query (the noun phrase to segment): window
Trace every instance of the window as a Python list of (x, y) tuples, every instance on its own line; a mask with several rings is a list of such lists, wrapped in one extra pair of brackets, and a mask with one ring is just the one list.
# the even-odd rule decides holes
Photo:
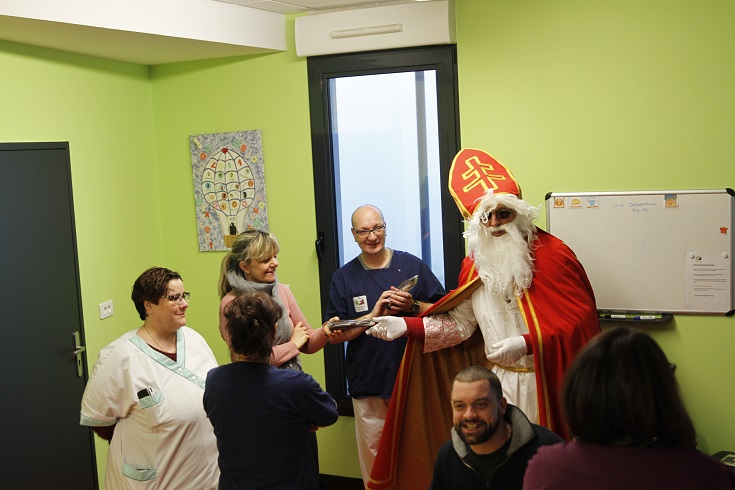
[[(322, 312), (326, 311), (329, 302), (328, 291), (332, 273), (360, 252), (350, 233), (350, 215), (360, 204), (374, 204), (383, 210), (390, 235), (387, 246), (412, 253), (425, 261), (448, 289), (455, 287), (464, 250), (462, 219), (446, 186), (452, 160), (459, 148), (456, 77), (456, 51), (453, 45), (308, 58), (308, 63), (317, 222), (317, 252), (319, 256)], [(327, 389), (338, 402), (341, 414), (352, 414), (352, 409), (344, 369), (344, 345), (328, 345), (325, 349)]]

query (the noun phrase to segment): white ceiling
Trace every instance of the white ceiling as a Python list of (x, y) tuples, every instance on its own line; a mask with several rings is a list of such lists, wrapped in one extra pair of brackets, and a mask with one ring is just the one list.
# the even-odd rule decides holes
[(90, 26), (25, 18), (0, 16), (0, 39), (13, 42), (102, 58), (145, 65), (152, 65), (195, 60), (200, 60), (253, 54), (274, 51), (252, 47), (143, 33), (124, 30), (107, 29)]
[[(180, 14), (188, 12), (184, 4), (200, 1), (199, 10), (205, 23), (207, 0), (135, 0), (115, 4), (116, 10), (101, 6), (94, 0), (62, 0), (67, 9), (56, 10), (43, 3), (48, 0), (0, 0), (0, 40), (13, 42), (145, 65), (151, 65), (267, 53), (285, 49), (285, 35), (280, 49), (266, 43), (233, 42), (205, 38), (193, 32), (188, 35), (162, 35), (154, 29), (150, 30), (139, 29), (136, 21), (126, 23), (119, 20), (119, 13), (143, 19), (139, 11), (170, 11), (171, 7), (178, 5)], [(271, 16), (280, 14), (301, 13), (311, 13), (400, 4), (435, 0), (398, 0), (386, 1), (364, 0), (211, 0), (212, 7), (225, 3), (243, 6), (245, 10)], [(106, 12), (108, 23), (103, 17), (98, 22), (70, 21), (67, 13), (76, 13), (83, 17), (86, 11)], [(281, 36), (285, 33), (286, 23), (284, 15), (282, 23), (278, 23), (271, 36)], [(256, 22), (262, 36), (267, 33), (267, 23)], [(149, 14), (145, 20), (160, 18), (162, 23), (171, 23), (170, 19)], [(43, 15), (24, 15), (24, 9), (42, 11)], [(243, 26), (240, 32), (252, 31), (252, 24)], [(243, 14), (244, 18), (259, 16)], [(209, 28), (216, 30), (217, 25)]]
[(252, 8), (287, 14), (294, 13), (341, 10), (352, 8), (362, 8), (370, 6), (375, 6), (405, 4), (424, 1), (434, 1), (432, 0), (400, 0), (386, 1), (364, 0), (215, 0), (218, 1), (246, 6)]

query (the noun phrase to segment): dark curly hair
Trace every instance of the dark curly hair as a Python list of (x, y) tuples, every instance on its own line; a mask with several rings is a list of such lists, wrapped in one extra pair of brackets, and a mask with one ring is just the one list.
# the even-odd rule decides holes
[(227, 328), (230, 333), (232, 350), (236, 353), (248, 357), (253, 360), (269, 360), (271, 355), (275, 336), (275, 326), (282, 314), (282, 308), (268, 295), (262, 292), (257, 291), (250, 293), (244, 293), (236, 297), (226, 310), (224, 314), (227, 321)]
[(153, 304), (158, 304), (159, 300), (167, 294), (169, 281), (176, 279), (182, 279), (178, 273), (169, 269), (161, 267), (151, 267), (142, 273), (135, 281), (132, 290), (131, 297), (142, 321), (146, 319), (146, 314), (144, 302), (147, 301)]

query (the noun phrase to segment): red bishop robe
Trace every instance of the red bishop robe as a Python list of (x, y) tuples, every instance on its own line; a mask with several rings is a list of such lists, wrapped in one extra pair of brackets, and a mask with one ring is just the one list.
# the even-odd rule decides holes
[[(447, 440), (452, 422), (452, 412), (450, 404), (451, 381), (460, 370), (471, 365), (493, 366), (486, 358), (484, 341), (479, 326), (469, 339), (455, 346), (424, 354), (421, 341), (409, 339), (397, 378), (368, 487), (373, 490), (428, 488), (431, 481), (434, 459), (440, 446)], [(583, 267), (569, 247), (552, 235), (539, 229), (534, 244), (534, 276), (530, 288), (517, 298), (522, 316), (529, 330), (533, 351), (538, 397), (540, 423), (567, 440), (567, 431), (560, 412), (559, 401), (563, 374), (576, 354), (600, 329), (593, 291)], [(446, 312), (470, 296), (481, 284), (472, 260), (464, 258), (458, 288), (452, 291), (426, 311), (423, 316)]]

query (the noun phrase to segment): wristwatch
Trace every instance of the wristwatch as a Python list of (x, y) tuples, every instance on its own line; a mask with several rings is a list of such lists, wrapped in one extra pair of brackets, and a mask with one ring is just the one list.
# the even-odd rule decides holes
[(420, 306), (419, 302), (415, 301), (414, 300), (413, 306), (411, 312), (413, 315), (417, 315), (419, 311), (420, 307)]

